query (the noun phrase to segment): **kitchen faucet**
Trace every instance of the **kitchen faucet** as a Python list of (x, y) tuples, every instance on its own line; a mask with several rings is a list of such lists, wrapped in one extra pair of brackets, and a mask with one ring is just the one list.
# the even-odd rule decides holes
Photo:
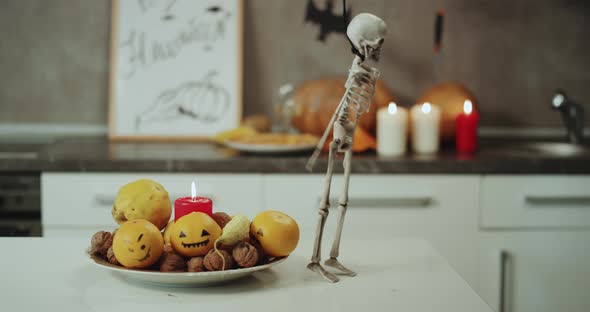
[(552, 110), (557, 110), (561, 112), (562, 119), (567, 132), (567, 137), (570, 143), (575, 144), (582, 144), (583, 139), (584, 121), (584, 109), (581, 105), (570, 100), (562, 89), (557, 89), (552, 97), (551, 106)]

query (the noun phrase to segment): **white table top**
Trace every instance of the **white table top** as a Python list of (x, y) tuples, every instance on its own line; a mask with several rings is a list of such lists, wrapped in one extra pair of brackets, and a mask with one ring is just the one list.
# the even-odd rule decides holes
[(3, 311), (39, 311), (43, 310), (76, 311), (143, 311), (198, 311), (251, 311), (352, 311), (356, 312), (373, 311), (438, 311), (461, 312), (492, 311), (484, 302), (427, 242), (420, 240), (344, 240), (340, 260), (358, 273), (356, 277), (342, 277), (340, 283), (330, 284), (305, 268), (311, 252), (310, 242), (302, 242), (288, 260), (268, 270), (259, 272), (228, 285), (203, 288), (166, 288), (132, 283), (109, 271), (99, 268), (86, 257), (85, 252), (90, 239), (8, 238), (0, 238), (0, 302)]

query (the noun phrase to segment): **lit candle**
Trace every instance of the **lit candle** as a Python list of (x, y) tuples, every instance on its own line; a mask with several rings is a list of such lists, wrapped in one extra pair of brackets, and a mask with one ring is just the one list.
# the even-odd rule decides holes
[(463, 107), (463, 112), (457, 116), (455, 121), (456, 133), (456, 150), (460, 153), (473, 153), (477, 147), (477, 131), (479, 119), (479, 114), (474, 110), (472, 102), (469, 100), (465, 100)]
[(407, 121), (408, 117), (407, 110), (402, 107), (398, 107), (395, 103), (391, 102), (387, 107), (380, 108), (377, 115), (377, 153), (381, 156), (397, 156), (405, 154), (407, 142)]
[(191, 197), (182, 197), (175, 200), (174, 207), (174, 220), (175, 222), (183, 216), (189, 213), (194, 212), (201, 212), (206, 214), (212, 217), (212, 200), (206, 197), (198, 196), (197, 195), (195, 182), (193, 180), (191, 187)]
[(436, 153), (439, 148), (439, 131), (441, 114), (439, 108), (427, 102), (420, 105), (416, 105), (411, 109), (412, 137), (412, 147), (415, 152), (421, 154), (427, 154)]

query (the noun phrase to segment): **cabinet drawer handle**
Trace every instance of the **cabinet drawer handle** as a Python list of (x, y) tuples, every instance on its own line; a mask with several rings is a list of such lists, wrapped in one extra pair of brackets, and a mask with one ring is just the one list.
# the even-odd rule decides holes
[(541, 195), (530, 195), (525, 197), (525, 201), (530, 204), (537, 205), (563, 204), (576, 205), (590, 205), (590, 196), (582, 196), (554, 195), (556, 196), (550, 195), (545, 196)]
[[(116, 198), (116, 195), (108, 194), (100, 194), (100, 193), (95, 195), (95, 201), (101, 206), (107, 206), (111, 207), (114, 203)], [(182, 197), (186, 197), (186, 195), (174, 194), (170, 195), (171, 202), (173, 202), (178, 198)], [(207, 197), (213, 200), (214, 202), (214, 198), (212, 196), (205, 194), (199, 196), (202, 196)]]
[[(405, 196), (403, 197), (349, 197), (349, 201), (348, 205), (358, 207), (426, 207), (432, 204), (433, 200), (432, 196)], [(338, 206), (339, 198), (337, 197), (331, 197), (330, 200), (331, 206), (336, 207)], [(321, 199), (321, 197), (318, 197), (318, 203)]]
[(510, 260), (510, 256), (509, 252), (505, 250), (500, 250), (500, 274), (499, 279), (500, 277), (499, 298), (499, 312), (509, 312), (507, 301), (507, 296), (508, 286), (507, 284), (509, 279), (508, 274), (508, 261)]

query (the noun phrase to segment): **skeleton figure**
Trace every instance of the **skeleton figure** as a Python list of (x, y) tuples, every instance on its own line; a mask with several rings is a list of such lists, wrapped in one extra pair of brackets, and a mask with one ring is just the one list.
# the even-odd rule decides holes
[(320, 263), (322, 238), (325, 223), (328, 215), (330, 187), (332, 178), (335, 153), (344, 153), (344, 187), (339, 200), (337, 228), (329, 258), (324, 264), (333, 267), (348, 276), (355, 276), (355, 273), (344, 266), (337, 260), (344, 219), (348, 202), (348, 190), (351, 168), (353, 135), (361, 115), (368, 111), (372, 102), (379, 73), (377, 69), (364, 64), (366, 59), (378, 62), (387, 29), (385, 22), (373, 14), (363, 13), (354, 17), (347, 28), (347, 35), (352, 45), (352, 49), (355, 56), (345, 85), (346, 89), (345, 93), (317, 147), (307, 164), (307, 169), (311, 170), (333, 125), (333, 139), (329, 146), (329, 152), (328, 165), (323, 194), (320, 202), (319, 215), (313, 252), (310, 262), (307, 267), (331, 282), (336, 282), (340, 279), (332, 273), (325, 270)]

